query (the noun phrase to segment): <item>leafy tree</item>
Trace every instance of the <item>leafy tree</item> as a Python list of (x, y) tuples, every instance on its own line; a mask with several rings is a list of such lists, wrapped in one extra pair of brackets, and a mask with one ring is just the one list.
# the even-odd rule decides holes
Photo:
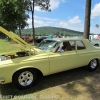
[(35, 6), (39, 6), (41, 10), (50, 11), (52, 10), (49, 9), (50, 5), (49, 2), (50, 4), (50, 0), (25, 0), (26, 2), (27, 4), (28, 2), (27, 9), (27, 10), (31, 12), (32, 14), (32, 24), (33, 36), (34, 44), (35, 42), (35, 34), (34, 21), (34, 8)]
[(86, 5), (85, 14), (85, 18), (84, 31), (84, 36), (83, 34), (84, 38), (85, 38), (89, 39), (90, 29), (90, 22), (91, 10), (91, 1), (93, 0), (86, 0)]
[(26, 28), (24, 27), (28, 26), (27, 20), (29, 17), (30, 16), (25, 13), (26, 11), (26, 7), (27, 5), (25, 1), (23, 0), (19, 1), (21, 0), (17, 0), (17, 2), (15, 4), (16, 9), (15, 7), (16, 11), (16, 17), (17, 21), (16, 25), (17, 23), (17, 28), (19, 28), (19, 33), (21, 38), (21, 29)]
[(30, 16), (26, 15), (25, 10), (26, 12), (26, 2), (25, 4), (24, 0), (0, 0), (0, 25), (7, 29), (11, 31), (13, 31), (18, 28), (19, 28), (19, 32), (21, 37), (21, 29), (28, 25), (28, 23), (26, 22), (29, 17)]

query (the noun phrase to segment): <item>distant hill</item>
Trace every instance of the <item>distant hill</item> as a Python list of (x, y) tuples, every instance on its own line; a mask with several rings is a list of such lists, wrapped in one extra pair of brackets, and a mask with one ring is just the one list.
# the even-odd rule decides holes
[[(57, 34), (61, 35), (62, 34), (70, 36), (79, 36), (83, 35), (83, 32), (76, 31), (64, 28), (54, 27), (47, 26), (49, 27), (44, 26), (46, 27), (41, 27), (35, 28), (35, 34), (38, 35), (50, 35)], [(29, 34), (31, 35), (32, 33), (32, 28), (28, 28), (30, 29), (23, 29), (22, 31), (22, 35)]]

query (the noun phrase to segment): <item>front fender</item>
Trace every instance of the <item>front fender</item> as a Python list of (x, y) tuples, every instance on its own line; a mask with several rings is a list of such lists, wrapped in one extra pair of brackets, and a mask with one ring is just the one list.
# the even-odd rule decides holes
[(41, 71), (41, 74), (42, 72), (44, 76), (49, 75), (49, 60), (46, 58), (44, 59), (30, 60), (31, 61), (18, 62), (20, 63), (17, 62), (10, 64), (7, 65), (7, 64), (0, 67), (0, 77), (5, 79), (5, 82), (2, 83), (4, 84), (12, 82), (12, 78), (15, 72), (17, 72), (19, 70), (27, 68), (35, 68)]

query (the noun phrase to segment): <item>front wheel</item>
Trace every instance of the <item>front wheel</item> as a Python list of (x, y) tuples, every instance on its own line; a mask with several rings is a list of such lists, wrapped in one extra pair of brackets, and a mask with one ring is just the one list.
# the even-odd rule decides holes
[(35, 70), (29, 69), (24, 69), (20, 70), (14, 74), (13, 81), (14, 84), (17, 88), (21, 89), (25, 89), (30, 87), (36, 82), (37, 78), (37, 74)]
[(93, 71), (96, 70), (99, 65), (99, 63), (97, 59), (92, 59), (88, 65), (87, 67), (89, 71)]

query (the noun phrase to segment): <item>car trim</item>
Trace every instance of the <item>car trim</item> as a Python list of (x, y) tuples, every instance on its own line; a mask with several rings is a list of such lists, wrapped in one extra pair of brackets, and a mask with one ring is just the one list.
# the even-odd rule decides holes
[(1, 83), (5, 82), (4, 78), (0, 78), (0, 83)]

